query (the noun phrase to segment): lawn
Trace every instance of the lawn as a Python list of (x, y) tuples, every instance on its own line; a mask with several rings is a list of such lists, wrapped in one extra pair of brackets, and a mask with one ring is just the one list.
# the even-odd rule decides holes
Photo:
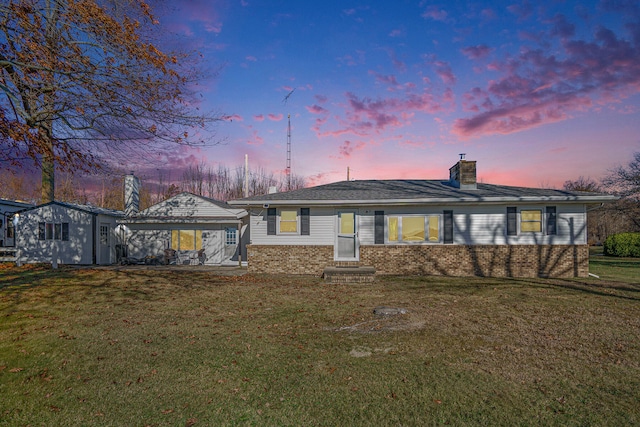
[[(215, 276), (208, 272), (61, 268), (0, 266), (0, 425), (129, 425), (133, 426), (288, 425), (639, 425), (640, 417), (640, 260), (626, 260), (617, 265), (602, 257), (592, 261), (592, 272), (602, 277), (577, 280), (408, 277), (381, 278), (369, 285), (329, 285), (316, 278), (277, 276)], [(407, 314), (382, 317), (372, 313), (376, 306), (404, 308)]]

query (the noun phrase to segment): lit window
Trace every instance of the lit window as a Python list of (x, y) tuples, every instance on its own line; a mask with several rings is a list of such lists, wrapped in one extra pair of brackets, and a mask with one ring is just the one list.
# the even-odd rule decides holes
[(172, 230), (171, 244), (171, 248), (175, 250), (180, 250), (184, 251), (189, 250), (197, 250), (202, 249), (202, 230)]
[(520, 228), (521, 232), (542, 232), (542, 210), (522, 210), (520, 213), (521, 217)]
[(435, 215), (425, 216), (389, 216), (387, 222), (388, 227), (387, 238), (387, 242), (404, 242), (408, 243), (413, 242), (439, 242), (439, 216)]
[(297, 233), (297, 228), (298, 220), (297, 210), (280, 210), (280, 233)]
[(425, 218), (421, 216), (419, 217), (402, 217), (402, 240), (406, 242), (417, 241), (425, 241)]

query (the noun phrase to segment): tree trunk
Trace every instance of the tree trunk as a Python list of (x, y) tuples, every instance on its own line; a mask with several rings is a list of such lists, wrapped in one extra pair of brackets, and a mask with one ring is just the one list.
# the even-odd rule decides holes
[(55, 180), (54, 173), (55, 169), (53, 147), (52, 139), (48, 135), (46, 151), (43, 155), (42, 160), (42, 176), (41, 199), (41, 203), (47, 203), (55, 200)]

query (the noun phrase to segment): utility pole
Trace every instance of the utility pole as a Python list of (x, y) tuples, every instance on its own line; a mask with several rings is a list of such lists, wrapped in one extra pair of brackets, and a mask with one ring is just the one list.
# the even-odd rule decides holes
[(291, 191), (291, 129), (290, 114), (288, 114), (288, 118), (287, 139), (287, 161), (286, 166), (287, 186), (287, 191)]
[(245, 174), (244, 197), (249, 197), (249, 180), (248, 161), (248, 154), (245, 154)]

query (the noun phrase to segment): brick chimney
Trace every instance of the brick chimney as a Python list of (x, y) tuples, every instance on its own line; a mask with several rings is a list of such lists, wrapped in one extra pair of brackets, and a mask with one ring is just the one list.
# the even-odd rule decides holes
[(476, 172), (476, 161), (469, 161), (465, 160), (465, 154), (460, 154), (460, 161), (449, 169), (450, 175), (450, 184), (455, 187), (466, 190), (473, 190), (477, 189)]
[(137, 214), (139, 211), (139, 196), (140, 180), (132, 173), (125, 176), (124, 183), (124, 207), (125, 215), (129, 216)]

